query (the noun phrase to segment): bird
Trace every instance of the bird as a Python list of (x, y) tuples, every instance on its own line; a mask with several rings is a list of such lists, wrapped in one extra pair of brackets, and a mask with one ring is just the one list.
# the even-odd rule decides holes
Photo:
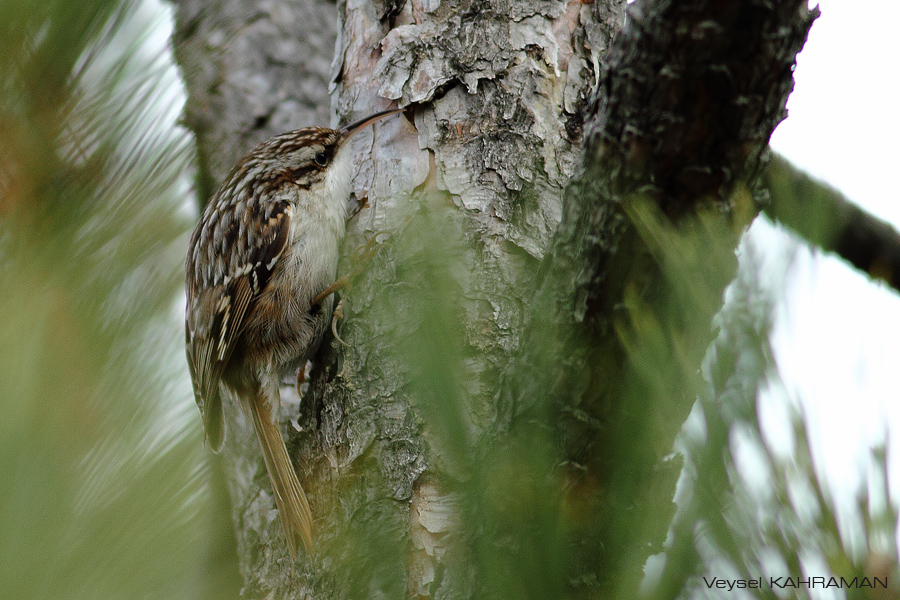
[(206, 206), (191, 236), (186, 261), (185, 345), (194, 396), (200, 411), (207, 445), (216, 453), (222, 448), (225, 435), (222, 394), (235, 398), (253, 422), (292, 559), (296, 559), (300, 543), (308, 554), (314, 550), (310, 504), (296, 474), (277, 423), (281, 378), (298, 371), (315, 353), (332, 315), (333, 294), (322, 292), (335, 289), (340, 244), (346, 229), (346, 210), (352, 175), (351, 153), (347, 142), (356, 132), (402, 109), (380, 111), (339, 129), (312, 127), (283, 133), (259, 144), (236, 164)]

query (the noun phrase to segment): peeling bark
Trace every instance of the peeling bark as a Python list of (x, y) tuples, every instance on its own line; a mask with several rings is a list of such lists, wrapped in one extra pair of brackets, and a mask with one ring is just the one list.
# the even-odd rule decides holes
[[(397, 509), (408, 516), (411, 547), (407, 587), (412, 596), (469, 597), (478, 586), (459, 551), (461, 539), (448, 523), (455, 501), (443, 483), (465, 479), (451, 453), (427, 432), (419, 402), (402, 365), (383, 363), (401, 347), (413, 347), (421, 329), (422, 300), (404, 287), (384, 284), (401, 282), (396, 265), (420, 265), (423, 271), (435, 268), (418, 256), (445, 252), (470, 269), (454, 275), (454, 305), (458, 310), (466, 389), (460, 392), (468, 412), (461, 417), (472, 439), (495, 436), (507, 424), (495, 401), (499, 376), (518, 351), (535, 274), (561, 216), (561, 198), (578, 157), (582, 109), (597, 76), (597, 67), (618, 25), (624, 3), (470, 2), (404, 3), (394, 12), (374, 4), (348, 5), (337, 51), (344, 65), (335, 90), (339, 115), (349, 115), (382, 108), (386, 99), (414, 108), (414, 123), (401, 120), (379, 124), (371, 151), (372, 165), (355, 180), (359, 195), (367, 190), (370, 207), (359, 214), (348, 236), (352, 247), (379, 230), (392, 231), (396, 239), (347, 298), (354, 310), (340, 333), (350, 345), (342, 350), (341, 372), (323, 388), (324, 414), (341, 416), (321, 423), (325, 447), (340, 448), (350, 444), (346, 432), (361, 429), (364, 421), (372, 444), (360, 448), (377, 460), (388, 491), (398, 502)], [(417, 235), (403, 229), (404, 222), (422, 211), (435, 210), (451, 225), (435, 234), (432, 248), (405, 247), (402, 240)], [(378, 320), (377, 304), (388, 303), (410, 320), (398, 335), (396, 322)], [(431, 284), (412, 273), (417, 289)], [(391, 420), (375, 419), (373, 431), (372, 416), (388, 414)]]

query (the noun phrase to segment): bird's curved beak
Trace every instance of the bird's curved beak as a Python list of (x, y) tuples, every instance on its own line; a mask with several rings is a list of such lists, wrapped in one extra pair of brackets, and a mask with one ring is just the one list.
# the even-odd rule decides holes
[(341, 134), (340, 143), (341, 145), (356, 133), (377, 121), (391, 115), (402, 112), (406, 109), (396, 108), (375, 113), (345, 126), (339, 130)]

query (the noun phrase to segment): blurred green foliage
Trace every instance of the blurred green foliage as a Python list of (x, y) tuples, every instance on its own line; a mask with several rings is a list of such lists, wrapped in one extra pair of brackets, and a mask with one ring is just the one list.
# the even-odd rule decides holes
[(172, 126), (178, 106), (177, 78), (159, 40), (161, 14), (142, 4), (105, 0), (75, 2), (26, 0), (0, 3), (0, 321), (0, 595), (6, 598), (223, 598), (207, 568), (208, 499), (203, 477), (204, 461), (195, 419), (186, 418), (192, 404), (182, 357), (181, 289), (184, 248), (192, 211), (187, 181), (192, 151), (189, 136)]
[[(467, 369), (467, 331), (473, 326), (462, 307), (468, 281), (464, 237), (451, 209), (423, 209), (393, 244), (397, 280), (405, 284), (385, 291), (383, 307), (370, 318), (388, 320), (402, 313), (392, 358), (410, 378), (410, 395), (422, 415), (426, 435), (434, 451), (436, 484), (458, 514), (445, 577), (453, 577), (453, 565), (466, 565), (461, 586), (477, 598), (666, 598), (722, 597), (722, 590), (706, 589), (702, 576), (737, 579), (778, 577), (889, 577), (889, 590), (844, 589), (845, 598), (897, 598), (896, 504), (887, 493), (886, 452), (875, 451), (870, 472), (875, 502), (861, 489), (856, 528), (841, 522), (831, 490), (813, 464), (804, 419), (778, 389), (778, 375), (768, 340), (773, 310), (772, 290), (759, 282), (763, 267), (747, 245), (740, 274), (727, 288), (723, 308), (722, 281), (734, 272), (736, 231), (717, 214), (702, 214), (673, 227), (645, 197), (631, 197), (627, 216), (662, 275), (662, 305), (649, 304), (633, 287), (627, 291), (615, 332), (626, 350), (622, 403), (630, 417), (614, 421), (627, 428), (610, 434), (615, 450), (609, 486), (600, 486), (592, 457), (574, 464), (565, 449), (572, 446), (562, 425), (579, 404), (546, 397), (529, 398), (529, 409), (513, 419), (506, 431), (491, 430), (467, 390), (477, 387)], [(773, 397), (793, 419), (793, 445), (788, 452), (775, 451), (757, 416), (762, 392), (774, 390)], [(658, 434), (674, 397), (697, 398), (691, 419), (675, 447), (659, 445), (667, 438)], [(827, 598), (834, 590), (789, 590), (788, 594), (765, 589), (736, 592), (740, 598)], [(660, 456), (654, 476), (635, 478), (635, 465)], [(681, 473), (672, 513), (650, 513), (647, 508), (671, 500), (677, 474)], [(388, 562), (399, 560), (404, 549), (385, 544), (376, 555)], [(609, 415), (591, 415), (585, 407), (580, 418), (600, 428)], [(650, 545), (660, 529), (669, 531), (664, 547), (655, 549)], [(355, 587), (353, 597), (372, 597), (370, 591)], [(579, 382), (566, 383), (574, 396), (584, 386)], [(542, 335), (571, 337), (544, 327)], [(559, 356), (547, 356), (539, 364), (552, 365)], [(772, 486), (763, 493), (759, 487), (760, 477)], [(609, 373), (608, 364), (590, 368)], [(546, 348), (559, 347), (545, 336)], [(740, 459), (750, 453), (757, 462)]]
[[(234, 590), (233, 574), (211, 559), (219, 542), (204, 479), (204, 458), (182, 355), (181, 266), (191, 219), (185, 175), (190, 170), (191, 142), (171, 124), (177, 101), (170, 61), (146, 39), (159, 29), (142, 5), (103, 0), (78, 2), (25, 0), (0, 4), (0, 448), (0, 591), (8, 598), (227, 598)], [(400, 302), (413, 332), (399, 324), (394, 358), (404, 366), (442, 476), (440, 483), (456, 513), (447, 559), (473, 597), (547, 600), (574, 597), (634, 598), (639, 585), (653, 599), (709, 595), (699, 576), (809, 575), (815, 564), (837, 576), (897, 576), (896, 509), (888, 491), (885, 449), (874, 452), (869, 488), (860, 491), (855, 528), (841, 523), (831, 494), (814, 466), (803, 419), (794, 413), (793, 446), (787, 455), (771, 449), (757, 417), (760, 391), (778, 380), (768, 344), (771, 304), (748, 269), (732, 285), (701, 378), (698, 358), (707, 352), (710, 319), (722, 303), (716, 282), (731, 269), (734, 234), (711, 215), (674, 229), (637, 197), (628, 214), (665, 279), (667, 303), (652, 307), (637, 293), (626, 293), (616, 332), (627, 355), (620, 402), (633, 416), (608, 437), (615, 454), (605, 488), (584, 464), (569, 459), (563, 426), (575, 412), (591, 428), (597, 419), (573, 403), (538, 397), (502, 431), (489, 431), (471, 396), (462, 298), (468, 286), (463, 237), (449, 210), (426, 211), (396, 244)], [(406, 597), (404, 526), (388, 502), (377, 504), (345, 542), (357, 550), (342, 568), (354, 597)], [(671, 453), (655, 432), (673, 395), (699, 400), (679, 446), (687, 461), (679, 484), (677, 516), (643, 512), (649, 497), (671, 497), (670, 474), (655, 480), (633, 476), (633, 462)], [(668, 526), (669, 538), (642, 585), (632, 574), (642, 569), (653, 533)], [(771, 488), (762, 493), (738, 462), (736, 448), (752, 451)], [(680, 463), (671, 454), (663, 471), (677, 474)], [(847, 590), (847, 598), (868, 597), (865, 590)], [(585, 382), (569, 382), (573, 398)], [(540, 364), (551, 365), (561, 357), (548, 356)], [(547, 327), (543, 336), (563, 335)], [(777, 597), (765, 589), (755, 597)]]
[[(889, 496), (886, 447), (874, 448), (868, 467), (868, 482), (856, 492), (858, 500), (851, 514), (840, 514), (839, 501), (822, 473), (815, 467), (805, 419), (797, 405), (786, 401), (768, 341), (774, 303), (759, 278), (763, 267), (751, 247), (745, 247), (745, 267), (728, 289), (725, 306), (715, 319), (719, 333), (704, 362), (705, 387), (679, 442), (679, 449), (689, 458), (679, 486), (679, 511), (671, 530), (665, 561), (651, 597), (666, 598), (685, 596), (719, 598), (723, 591), (712, 589), (700, 578), (762, 579), (765, 585), (747, 596), (761, 598), (898, 598), (896, 501)], [(769, 577), (807, 577), (880, 578), (889, 582), (888, 589), (845, 588), (834, 597), (835, 589), (774, 589), (768, 585)], [(769, 393), (793, 432), (787, 439), (763, 428), (760, 415), (762, 393)]]

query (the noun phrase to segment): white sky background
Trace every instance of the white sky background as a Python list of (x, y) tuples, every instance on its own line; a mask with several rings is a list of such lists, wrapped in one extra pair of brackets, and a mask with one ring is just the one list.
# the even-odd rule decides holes
[[(900, 296), (884, 285), (876, 284), (836, 257), (808, 251), (804, 245), (787, 275), (786, 297), (779, 304), (772, 340), (780, 373), (790, 398), (800, 401), (808, 417), (817, 462), (847, 508), (860, 481), (870, 448), (882, 440), (888, 427), (893, 435), (891, 473), (895, 495), (900, 491)], [(820, 0), (821, 17), (814, 23), (807, 44), (798, 59), (794, 90), (788, 102), (789, 115), (772, 136), (772, 147), (802, 169), (842, 191), (850, 200), (900, 229), (900, 149), (900, 3), (896, 0)], [(759, 249), (774, 250), (784, 244), (760, 218), (751, 230), (752, 239)]]

